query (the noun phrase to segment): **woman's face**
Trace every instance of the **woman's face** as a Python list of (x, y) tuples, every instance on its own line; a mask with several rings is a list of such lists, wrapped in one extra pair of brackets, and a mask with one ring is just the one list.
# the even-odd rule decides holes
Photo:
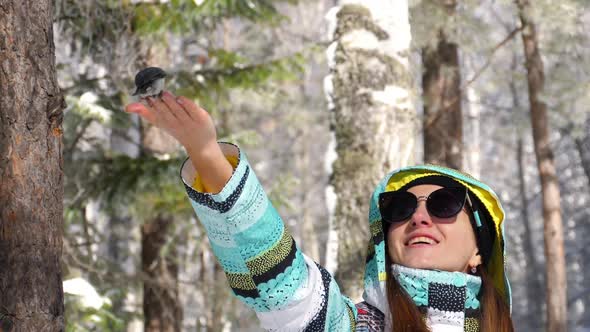
[[(408, 267), (413, 268), (468, 272), (470, 268), (481, 264), (481, 258), (478, 254), (475, 236), (468, 215), (464, 209), (456, 216), (449, 218), (440, 218), (430, 215), (426, 208), (426, 201), (421, 199), (415, 212), (408, 220), (393, 224), (389, 227), (387, 236), (388, 252), (393, 262)], [(406, 190), (418, 197), (423, 196), (427, 197), (430, 193), (443, 187), (435, 185), (417, 185)]]

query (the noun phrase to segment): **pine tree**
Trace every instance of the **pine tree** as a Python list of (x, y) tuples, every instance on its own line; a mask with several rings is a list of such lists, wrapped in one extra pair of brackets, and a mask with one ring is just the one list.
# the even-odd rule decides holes
[(52, 1), (42, 0), (31, 3), (16, 1), (3, 1), (0, 7), (0, 63), (0, 130), (1, 134), (0, 157), (0, 331), (63, 331), (65, 326), (61, 263), (63, 215), (63, 194), (62, 123), (64, 100), (56, 81), (52, 20)]

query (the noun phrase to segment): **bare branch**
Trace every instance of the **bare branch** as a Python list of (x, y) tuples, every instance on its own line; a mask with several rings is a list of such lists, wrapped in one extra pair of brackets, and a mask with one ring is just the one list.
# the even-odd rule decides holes
[(462, 90), (466, 89), (470, 85), (490, 66), (493, 58), (496, 52), (516, 36), (516, 34), (522, 30), (522, 27), (518, 27), (513, 30), (499, 43), (492, 49), (491, 53), (488, 57), (486, 63), (476, 71), (475, 75), (469, 80), (465, 84), (462, 88)]
[[(512, 39), (522, 30), (522, 27), (518, 27), (511, 32), (500, 42), (493, 48), (485, 64), (480, 68), (476, 71), (475, 75), (462, 86), (460, 90), (459, 96), (463, 95), (468, 87), (477, 80), (477, 79), (491, 64), (491, 62), (496, 52), (505, 45)], [(460, 100), (460, 97), (455, 97), (442, 106), (436, 115), (427, 120), (424, 126), (426, 128), (430, 128), (438, 118), (440, 114), (447, 111)]]

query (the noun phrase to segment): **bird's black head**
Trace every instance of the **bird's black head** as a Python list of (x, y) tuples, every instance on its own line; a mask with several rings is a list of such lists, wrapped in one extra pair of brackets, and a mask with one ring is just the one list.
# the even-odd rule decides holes
[(147, 88), (157, 80), (164, 78), (167, 76), (166, 72), (160, 68), (156, 67), (148, 67), (138, 72), (135, 78), (136, 91), (132, 94), (135, 95), (145, 92)]

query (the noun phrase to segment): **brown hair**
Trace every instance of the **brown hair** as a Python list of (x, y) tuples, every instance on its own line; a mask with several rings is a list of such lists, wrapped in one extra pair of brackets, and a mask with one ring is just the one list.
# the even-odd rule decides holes
[[(430, 331), (421, 312), (390, 272), (388, 272), (386, 282), (387, 297), (392, 323), (392, 331), (399, 332), (428, 332)], [(481, 315), (479, 319), (480, 332), (512, 332), (514, 331), (508, 306), (494, 286), (492, 281), (487, 275), (483, 268), (477, 267), (477, 273), (482, 279), (482, 286), (479, 296)], [(391, 266), (391, 262), (388, 255), (386, 255), (386, 266)]]

